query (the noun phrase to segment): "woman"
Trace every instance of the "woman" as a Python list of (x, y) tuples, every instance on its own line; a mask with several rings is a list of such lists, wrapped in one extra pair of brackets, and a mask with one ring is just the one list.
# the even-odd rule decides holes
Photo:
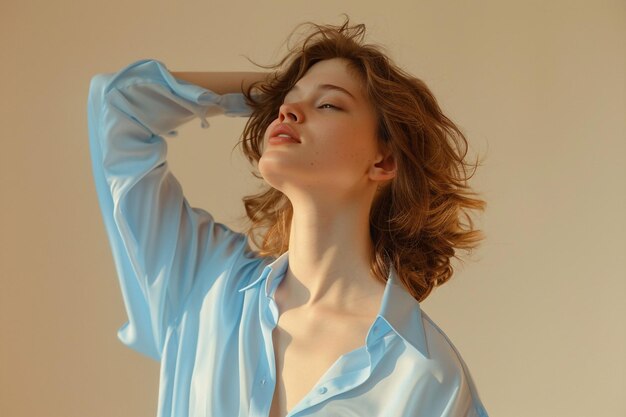
[[(91, 80), (88, 112), (94, 177), (129, 319), (117, 335), (124, 344), (161, 362), (158, 416), (487, 416), (465, 363), (448, 338), (420, 308), (419, 303), (453, 275), (449, 260), (458, 248), (471, 250), (482, 237), (465, 211), (485, 207), (467, 186), (462, 132), (442, 113), (427, 85), (396, 67), (376, 46), (362, 44), (365, 25), (350, 26), (348, 19), (341, 27), (312, 25), (315, 31), (268, 73), (205, 73), (171, 72), (159, 60), (140, 60), (113, 74), (98, 74)], [(220, 115), (250, 117), (243, 133), (243, 152), (268, 185), (266, 191), (244, 199), (251, 226), (245, 235), (214, 221), (210, 213), (189, 205), (167, 164), (165, 135), (175, 136), (177, 127), (198, 116), (208, 128), (206, 117)], [(259, 244), (254, 233), (260, 227), (266, 228)], [(257, 252), (249, 248), (248, 237), (259, 246)]]

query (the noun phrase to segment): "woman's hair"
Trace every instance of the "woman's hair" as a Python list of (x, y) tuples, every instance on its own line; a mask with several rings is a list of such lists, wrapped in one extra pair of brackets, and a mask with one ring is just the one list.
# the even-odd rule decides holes
[[(243, 93), (252, 111), (241, 136), (244, 156), (254, 165), (261, 157), (265, 130), (276, 118), (285, 96), (315, 62), (333, 58), (344, 58), (363, 84), (364, 89), (377, 114), (377, 138), (381, 150), (392, 153), (397, 169), (396, 176), (380, 187), (373, 201), (370, 213), (370, 235), (373, 243), (371, 271), (385, 284), (391, 262), (395, 268), (399, 278), (413, 297), (419, 301), (424, 300), (434, 288), (448, 281), (454, 272), (450, 260), (460, 248), (470, 252), (485, 237), (480, 230), (476, 230), (467, 210), (484, 210), (486, 203), (467, 185), (469, 165), (464, 160), (467, 153), (468, 143), (462, 132), (441, 110), (433, 94), (423, 81), (397, 67), (379, 45), (363, 44), (365, 24), (350, 26), (348, 16), (342, 26), (320, 25), (310, 22), (302, 23), (312, 25), (314, 30), (297, 46), (291, 49), (279, 63), (270, 66), (254, 65), (273, 70), (266, 80), (251, 84)], [(293, 209), (290, 200), (280, 191), (268, 185), (263, 192), (242, 198), (250, 225), (246, 233), (259, 249), (259, 255), (276, 257), (288, 250)], [(259, 227), (266, 229), (260, 243), (254, 233)]]

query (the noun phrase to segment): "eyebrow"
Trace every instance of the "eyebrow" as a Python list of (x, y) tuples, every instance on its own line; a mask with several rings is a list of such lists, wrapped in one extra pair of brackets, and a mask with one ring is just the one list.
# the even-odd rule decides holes
[[(353, 94), (352, 94), (347, 90), (339, 86), (331, 84), (320, 84), (316, 86), (316, 89), (321, 90), (329, 90), (342, 92), (346, 94), (356, 101), (356, 99)], [(301, 90), (299, 86), (295, 85), (294, 85), (291, 90), (286, 94), (288, 94), (292, 91), (297, 91)]]

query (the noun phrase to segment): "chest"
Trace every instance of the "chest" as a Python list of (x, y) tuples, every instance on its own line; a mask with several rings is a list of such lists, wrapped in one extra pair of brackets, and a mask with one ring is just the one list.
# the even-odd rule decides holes
[(361, 347), (365, 344), (365, 338), (373, 319), (348, 319), (331, 315), (308, 316), (304, 314), (288, 311), (281, 315), (278, 323), (272, 334), (276, 369), (276, 384), (269, 417), (283, 417), (291, 410), (312, 390), (322, 377), (340, 356)]

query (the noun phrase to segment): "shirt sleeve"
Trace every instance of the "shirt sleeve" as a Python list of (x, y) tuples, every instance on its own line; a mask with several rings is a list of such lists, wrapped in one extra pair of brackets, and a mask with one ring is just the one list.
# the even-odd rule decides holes
[(93, 76), (90, 83), (87, 109), (92, 168), (98, 199), (121, 287), (128, 320), (118, 331), (118, 337), (126, 346), (157, 360), (161, 359), (167, 327), (177, 321), (187, 299), (198, 279), (199, 265), (208, 263), (215, 267), (211, 276), (202, 276), (203, 284), (208, 289), (220, 274), (234, 258), (243, 254), (248, 244), (246, 237), (215, 221), (209, 212), (190, 207), (177, 180), (170, 171), (166, 160), (167, 144), (162, 135), (175, 136), (177, 127), (197, 117), (201, 119), (201, 127), (208, 128), (207, 117), (218, 115), (235, 116), (249, 116), (251, 112), (241, 93), (218, 94), (201, 87), (173, 77), (162, 62), (152, 59), (143, 59), (130, 64), (116, 73), (103, 73)]

